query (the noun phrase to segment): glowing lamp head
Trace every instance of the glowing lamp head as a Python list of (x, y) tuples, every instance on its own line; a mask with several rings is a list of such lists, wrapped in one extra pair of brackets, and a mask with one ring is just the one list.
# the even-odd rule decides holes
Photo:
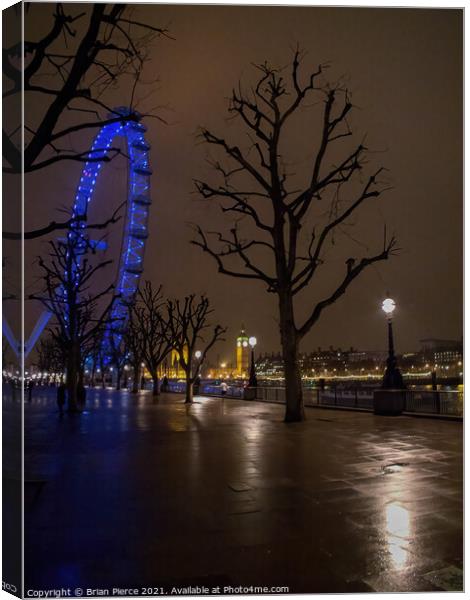
[(195, 358), (199, 360), (201, 358), (202, 354), (203, 353), (199, 350), (198, 349), (195, 353)]
[(257, 341), (256, 337), (253, 337), (253, 336), (249, 338), (249, 344), (253, 349), (256, 346), (257, 342)]
[(394, 300), (390, 298), (386, 298), (382, 303), (382, 310), (388, 315), (386, 316), (391, 316), (394, 311), (396, 307), (396, 304)]

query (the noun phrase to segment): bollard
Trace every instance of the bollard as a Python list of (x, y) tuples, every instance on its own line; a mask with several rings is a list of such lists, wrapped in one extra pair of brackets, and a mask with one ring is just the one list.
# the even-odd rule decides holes
[(379, 389), (374, 391), (373, 404), (374, 410), (374, 414), (381, 415), (396, 416), (402, 414), (405, 404), (405, 396), (406, 392), (404, 390), (396, 389)]

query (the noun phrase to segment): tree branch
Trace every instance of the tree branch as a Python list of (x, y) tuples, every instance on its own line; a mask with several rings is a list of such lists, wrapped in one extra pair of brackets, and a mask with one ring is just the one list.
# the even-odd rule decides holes
[(300, 338), (306, 334), (317, 321), (325, 308), (338, 300), (345, 292), (354, 279), (356, 279), (365, 268), (379, 261), (387, 260), (391, 254), (396, 253), (396, 240), (393, 236), (390, 241), (381, 253), (371, 257), (362, 258), (358, 264), (354, 266), (354, 258), (347, 261), (347, 271), (345, 276), (340, 284), (332, 294), (323, 300), (317, 303), (310, 315), (298, 330), (298, 334)]

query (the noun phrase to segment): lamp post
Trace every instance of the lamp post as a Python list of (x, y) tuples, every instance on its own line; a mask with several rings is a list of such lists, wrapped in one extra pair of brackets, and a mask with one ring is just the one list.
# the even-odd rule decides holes
[(200, 391), (201, 375), (200, 371), (201, 367), (201, 363), (202, 353), (199, 349), (194, 354), (195, 357), (197, 361), (196, 374), (195, 380), (194, 381), (193, 388), (194, 394), (198, 395)]
[(196, 375), (199, 376), (200, 376), (201, 363), (202, 352), (199, 350), (197, 350), (194, 354), (195, 357), (197, 361), (197, 371)]
[(396, 307), (396, 304), (394, 300), (390, 298), (386, 298), (382, 303), (382, 309), (386, 315), (388, 326), (388, 355), (385, 372), (382, 383), (382, 388), (387, 389), (404, 389), (405, 387), (402, 376), (398, 368), (394, 350), (393, 329), (392, 325), (393, 313)]
[(254, 349), (257, 343), (257, 339), (254, 337), (250, 337), (248, 341), (251, 348), (251, 362), (249, 380), (249, 384), (248, 382), (249, 387), (257, 387), (257, 381), (255, 365), (254, 354)]

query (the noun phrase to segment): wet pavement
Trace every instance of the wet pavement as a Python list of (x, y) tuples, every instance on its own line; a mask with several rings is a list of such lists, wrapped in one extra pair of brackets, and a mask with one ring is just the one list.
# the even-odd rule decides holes
[(462, 504), (462, 423), (425, 418), (381, 417), (366, 413), (317, 409), (308, 410), (306, 423), (285, 425), (282, 406), (236, 400), (198, 397), (195, 404), (187, 408), (179, 395), (164, 395), (155, 403), (146, 391), (135, 397), (126, 392), (90, 390), (86, 414), (58, 418), (53, 397), (37, 389), (32, 403), (26, 406), (26, 473), (25, 496), (26, 588), (159, 586), (167, 593), (173, 585), (242, 586), (287, 586), (291, 593), (462, 590), (463, 541)]

